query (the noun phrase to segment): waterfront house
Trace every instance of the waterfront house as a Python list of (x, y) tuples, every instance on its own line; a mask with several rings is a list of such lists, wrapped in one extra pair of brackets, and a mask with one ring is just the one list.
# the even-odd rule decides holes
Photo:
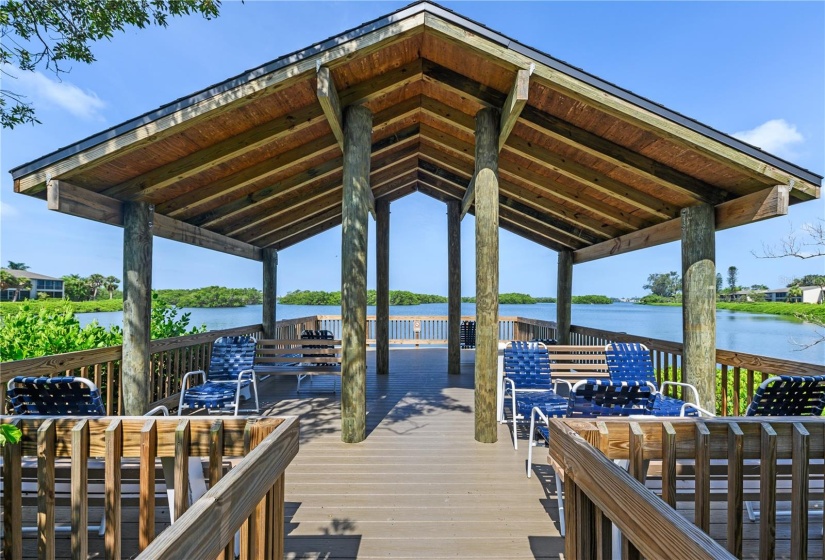
[[(749, 302), (754, 301), (754, 294), (761, 294), (766, 302), (787, 302), (789, 297), (789, 287), (765, 290), (743, 290), (732, 293), (729, 297), (730, 301), (738, 301)], [(805, 286), (800, 288), (801, 292), (801, 296), (791, 298), (794, 302), (814, 304), (821, 304), (825, 303), (825, 287), (819, 286)]]
[[(63, 280), (33, 272), (29, 270), (19, 270), (2, 268), (2, 270), (10, 274), (16, 278), (22, 278), (29, 279), (31, 283), (30, 289), (20, 290), (17, 296), (18, 301), (26, 299), (37, 299), (39, 293), (43, 293), (50, 298), (54, 298), (63, 299), (64, 293)], [(10, 301), (14, 299), (16, 290), (12, 287), (4, 290), (0, 291), (0, 301)]]

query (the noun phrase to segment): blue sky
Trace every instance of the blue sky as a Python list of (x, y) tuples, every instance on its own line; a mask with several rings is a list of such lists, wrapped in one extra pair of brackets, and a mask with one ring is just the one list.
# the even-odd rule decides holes
[[(687, 2), (683, 3), (565, 2), (450, 2), (443, 5), (535, 48), (722, 131), (733, 134), (821, 175), (825, 168), (825, 2)], [(302, 3), (249, 1), (244, 4), (225, 1), (220, 18), (209, 22), (197, 17), (172, 20), (166, 29), (130, 30), (93, 47), (97, 62), (90, 65), (76, 64), (58, 81), (49, 73), (3, 77), (3, 88), (29, 95), (43, 124), (2, 131), (0, 201), (0, 261), (24, 261), (36, 272), (55, 276), (96, 273), (122, 277), (122, 230), (48, 211), (44, 201), (14, 194), (8, 170), (178, 98), (404, 6), (405, 2)], [(447, 294), (446, 206), (417, 193), (391, 204), (391, 289)], [(739, 267), (739, 284), (784, 285), (789, 277), (825, 272), (824, 260), (757, 260), (751, 252), (825, 216), (823, 199), (791, 207), (790, 216), (717, 233), (717, 269), (725, 275), (729, 266)], [(154, 287), (165, 288), (223, 285), (235, 287), (261, 286), (261, 264), (155, 238)], [(678, 242), (574, 267), (574, 294), (643, 295), (647, 274), (681, 269)], [(338, 289), (340, 282), (340, 227), (280, 252), (278, 294), (297, 289)], [(500, 290), (556, 295), (556, 253), (501, 231)], [(474, 219), (469, 215), (462, 225), (462, 294), (474, 294)], [(374, 287), (374, 244), (369, 265), (369, 287)]]

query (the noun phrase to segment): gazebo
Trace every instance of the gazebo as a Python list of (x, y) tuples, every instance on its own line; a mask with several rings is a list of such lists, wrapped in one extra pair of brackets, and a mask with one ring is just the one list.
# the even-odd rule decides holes
[(460, 220), (468, 213), (475, 214), (477, 337), (475, 364), (475, 438), (488, 443), (496, 440), (495, 376), (498, 334), (498, 231), (500, 227), (559, 253), (558, 315), (559, 339), (565, 344), (569, 331), (573, 265), (681, 239), (683, 274), (684, 366), (687, 378), (699, 386), (704, 407), (711, 409), (715, 387), (715, 231), (786, 214), (789, 205), (819, 197), (821, 177), (515, 41), (435, 4), (423, 1), (282, 57), (12, 170), (16, 192), (45, 199), (50, 209), (124, 228), (124, 405), (128, 414), (141, 414), (148, 405), (149, 323), (151, 296), (152, 239), (155, 235), (263, 262), (265, 335), (274, 334), (277, 251), (342, 224), (342, 439), (354, 443), (365, 438), (366, 310), (366, 260), (369, 213), (375, 218), (377, 233), (377, 373), (389, 373), (389, 210), (391, 202), (416, 191), (446, 202), (449, 234), (449, 373), (459, 371), (460, 275)]

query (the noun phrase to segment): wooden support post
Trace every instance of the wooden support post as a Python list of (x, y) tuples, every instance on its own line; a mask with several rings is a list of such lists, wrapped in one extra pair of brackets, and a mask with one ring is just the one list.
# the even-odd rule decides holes
[(461, 203), (457, 200), (448, 200), (447, 205), (448, 227), (448, 374), (460, 374), (460, 334), (461, 312), (461, 256), (460, 221)]
[(571, 251), (559, 251), (558, 256), (557, 299), (556, 305), (557, 313), (557, 338), (558, 344), (565, 345), (570, 344), (571, 311), (572, 293), (573, 256)]
[(711, 411), (715, 410), (716, 338), (716, 307), (715, 230), (713, 205), (706, 204), (683, 209), (681, 213), (682, 229), (683, 334), (684, 347), (682, 365), (684, 381), (696, 386), (700, 397), (700, 406)]
[(152, 205), (144, 202), (128, 202), (123, 205), (124, 216), (123, 287), (123, 344), (121, 368), (122, 374), (122, 397), (125, 415), (139, 416), (147, 412), (150, 401), (150, 356), (149, 347), (150, 341), (153, 233), (154, 210)]
[(377, 270), (376, 299), (376, 370), (379, 375), (389, 373), (389, 260), (390, 252), (389, 247), (390, 239), (389, 222), (390, 218), (389, 201), (385, 199), (379, 199), (376, 203), (376, 266)]
[(498, 230), (499, 222), (498, 146), (499, 130), (498, 110), (486, 108), (479, 111), (476, 116), (475, 175), (476, 289), (476, 345), (475, 368), (475, 440), (484, 443), (493, 443), (497, 441), (496, 398), (496, 381), (498, 342), (499, 244)]
[(343, 199), (342, 210), (342, 303), (341, 307), (342, 371), (341, 413), (342, 417), (342, 442), (353, 443), (363, 441), (366, 436), (366, 325), (367, 283), (368, 203), (372, 123), (372, 113), (364, 106), (351, 106), (345, 111), (344, 124)]
[(277, 313), (276, 314), (277, 273), (278, 257), (277, 250), (271, 248), (263, 249), (263, 311), (262, 322), (265, 339), (272, 339), (277, 338), (275, 328)]

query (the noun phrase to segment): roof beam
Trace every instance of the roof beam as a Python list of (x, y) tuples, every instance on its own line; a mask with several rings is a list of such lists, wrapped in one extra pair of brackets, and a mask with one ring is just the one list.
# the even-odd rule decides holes
[(471, 207), (474, 203), (475, 189), (475, 175), (473, 175), (467, 187), (463, 197), (461, 201), (460, 220), (464, 220), (463, 219), (469, 211)]
[[(344, 153), (344, 121), (340, 99), (330, 72), (329, 68), (319, 65), (317, 72), (317, 82), (316, 93), (323, 112), (326, 117), (331, 130), (337, 141), (342, 153)], [(376, 219), (375, 206), (375, 200), (371, 190), (367, 190), (367, 201), (368, 209), (373, 218)]]
[[(773, 217), (787, 215), (789, 202), (790, 187), (786, 185), (779, 185), (770, 189), (766, 189), (719, 204), (715, 208), (715, 227), (717, 231), (760, 221)], [(674, 241), (681, 239), (681, 218), (676, 218), (648, 228), (577, 250), (573, 254), (574, 264), (592, 261), (608, 256), (625, 253)]]
[[(605, 238), (603, 234), (595, 235), (576, 225), (547, 213), (544, 209), (537, 209), (521, 202), (506, 193), (502, 184), (499, 199), (500, 205), (520, 214), (526, 219), (536, 222), (558, 231), (559, 240), (569, 247), (579, 248), (586, 244), (591, 244), (599, 242)], [(419, 180), (425, 182), (455, 198), (461, 198), (463, 178), (441, 168), (437, 165), (422, 159), (419, 163), (420, 169)]]
[[(342, 160), (340, 156), (336, 158), (281, 181), (256, 190), (243, 197), (237, 198), (207, 214), (197, 217), (198, 225), (212, 227), (216, 226), (225, 227), (230, 227), (231, 223), (243, 220), (248, 216), (257, 213), (262, 208), (261, 204), (270, 203), (279, 197), (305, 186), (322, 177), (336, 176), (342, 169)], [(416, 124), (404, 129), (389, 137), (378, 141), (373, 144), (373, 156), (396, 149), (405, 141), (415, 142), (420, 130)]]
[(323, 121), (323, 115), (317, 106), (309, 105), (281, 116), (256, 127), (180, 158), (102, 191), (104, 195), (130, 201), (151, 201), (151, 197), (183, 180), (287, 136)]
[(528, 100), (529, 88), (529, 82), (531, 70), (519, 69), (517, 73), (515, 81), (501, 110), (500, 125), (500, 132), (498, 142), (499, 152), (506, 142), (525, 106)]
[[(123, 227), (123, 202), (119, 200), (61, 181), (53, 180), (48, 183), (47, 188), (48, 209), (116, 226)], [(154, 214), (153, 235), (192, 245), (262, 262), (262, 249), (256, 246), (158, 214)]]
[(344, 130), (343, 119), (340, 100), (328, 67), (324, 66), (320, 66), (317, 70), (317, 81), (316, 94), (322, 110), (342, 152), (344, 151)]
[[(425, 25), (448, 40), (471, 48), (505, 65), (522, 68), (532, 63), (537, 65), (532, 79), (551, 89), (659, 136), (681, 147), (699, 152), (708, 158), (746, 174), (769, 187), (771, 184), (789, 184), (795, 176), (746, 153), (678, 122), (671, 116), (662, 115), (619, 96), (606, 93), (604, 88), (589, 83), (576, 76), (569, 70), (559, 69), (538, 61), (529, 55), (529, 50), (519, 45), (503, 48), (500, 44), (475, 34), (469, 34), (463, 27), (428, 13), (425, 18)], [(819, 185), (797, 178), (790, 193), (795, 198), (802, 201), (819, 197)]]
[[(513, 164), (510, 158), (502, 157), (499, 162), (499, 177), (503, 178), (507, 174), (515, 181), (527, 182), (550, 196), (563, 200), (565, 204), (570, 204), (587, 212), (599, 215), (622, 227), (637, 229), (653, 225), (654, 221), (623, 211), (608, 202), (591, 197), (586, 186), (573, 187), (567, 184), (555, 181), (551, 178), (530, 170), (523, 165)], [(467, 166), (472, 166), (472, 145), (466, 143), (461, 140), (423, 124), (421, 128), (422, 138), (422, 146), (429, 142), (451, 155), (468, 162)]]
[[(500, 168), (500, 190), (506, 191), (510, 197), (518, 200), (542, 212), (558, 218), (581, 230), (585, 230), (601, 238), (608, 238), (618, 236), (632, 228), (624, 226), (620, 229), (613, 226), (602, 219), (597, 219), (581, 213), (577, 207), (570, 208), (565, 204), (565, 199), (558, 199), (553, 191), (538, 187), (526, 181), (527, 187), (512, 182), (513, 177)], [(464, 163), (449, 154), (443, 149), (430, 146), (429, 141), (423, 138), (420, 153), (420, 160), (422, 164), (431, 163), (441, 169), (441, 173), (456, 173), (460, 176), (471, 174), (472, 162)], [(543, 184), (547, 183), (546, 179)]]
[(636, 174), (663, 187), (675, 190), (698, 201), (719, 203), (725, 200), (728, 193), (701, 180), (681, 172), (640, 153), (576, 126), (555, 116), (528, 106), (522, 113), (522, 121), (525, 125), (562, 143)]

